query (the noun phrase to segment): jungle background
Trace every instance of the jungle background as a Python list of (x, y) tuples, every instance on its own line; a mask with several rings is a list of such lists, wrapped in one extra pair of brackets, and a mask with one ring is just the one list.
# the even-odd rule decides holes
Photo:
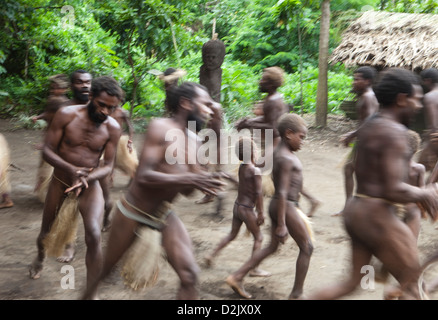
[[(258, 83), (263, 67), (280, 66), (286, 71), (285, 85), (279, 89), (293, 109), (301, 114), (315, 112), (318, 81), (318, 66), (321, 11), (322, 1), (304, 0), (183, 0), (120, 0), (96, 1), (4, 0), (0, 13), (0, 117), (14, 118), (26, 127), (44, 126), (44, 122), (33, 124), (30, 117), (43, 111), (48, 93), (48, 77), (60, 73), (70, 74), (77, 69), (85, 69), (94, 76), (111, 75), (120, 83), (126, 93), (124, 108), (130, 111), (137, 131), (143, 130), (149, 119), (163, 114), (164, 89), (155, 72), (171, 67), (185, 69), (187, 73), (183, 80), (199, 82), (199, 69), (202, 64), (201, 46), (216, 32), (227, 48), (223, 69), (221, 99), (225, 112), (225, 125), (230, 125), (238, 118), (251, 114), (254, 103), (262, 98), (258, 90)], [(329, 54), (339, 43), (343, 32), (350, 22), (368, 10), (419, 13), (438, 13), (438, 3), (432, 0), (354, 0), (348, 1), (330, 0)], [(342, 114), (341, 102), (351, 97), (352, 70), (339, 63), (329, 63), (327, 75), (327, 114)]]

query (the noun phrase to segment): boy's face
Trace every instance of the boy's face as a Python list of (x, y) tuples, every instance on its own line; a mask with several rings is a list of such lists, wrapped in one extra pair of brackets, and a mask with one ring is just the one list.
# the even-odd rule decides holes
[(292, 151), (296, 151), (300, 150), (302, 146), (307, 135), (307, 128), (303, 127), (301, 129), (296, 132), (292, 132), (291, 130), (287, 130), (286, 135), (286, 140)]
[(354, 73), (353, 78), (353, 92), (360, 94), (364, 92), (370, 85), (370, 81), (364, 78), (362, 74), (360, 73)]

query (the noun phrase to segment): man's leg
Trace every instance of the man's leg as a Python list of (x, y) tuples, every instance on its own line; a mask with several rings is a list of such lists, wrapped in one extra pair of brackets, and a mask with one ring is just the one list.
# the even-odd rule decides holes
[(103, 258), (101, 244), (101, 226), (104, 210), (104, 201), (101, 187), (98, 181), (94, 181), (89, 185), (88, 189), (83, 190), (83, 191), (79, 198), (79, 210), (82, 216), (84, 224), (86, 251), (87, 284), (95, 282), (101, 271)]
[[(344, 165), (344, 182), (345, 194), (346, 198), (345, 201), (345, 205), (352, 196), (354, 188), (354, 178), (353, 173), (354, 175), (354, 168), (353, 163), (354, 162), (350, 161)], [(344, 205), (344, 209), (336, 213), (332, 214), (332, 216), (339, 216), (343, 215), (343, 212), (345, 208), (345, 206)]]
[(383, 240), (376, 253), (375, 256), (382, 261), (383, 265), (388, 272), (392, 274), (399, 283), (402, 291), (401, 299), (420, 299), (418, 288), (418, 279), (420, 275), (420, 264), (417, 244), (417, 240), (415, 236), (406, 224), (394, 217), (395, 223), (387, 224), (389, 225), (387, 230), (382, 230), (382, 233), (388, 235)]
[(313, 244), (309, 232), (305, 223), (295, 208), (290, 205), (288, 205), (286, 209), (286, 223), (289, 233), (299, 247), (299, 254), (296, 263), (296, 270), (294, 286), (288, 299), (296, 299), (300, 298), (303, 292), (304, 283), (308, 270), (313, 249)]
[(174, 213), (170, 213), (166, 220), (166, 225), (162, 230), (162, 242), (169, 262), (179, 276), (181, 284), (177, 294), (177, 299), (185, 300), (198, 298), (198, 291), (196, 287), (198, 279), (199, 268), (197, 264), (193, 253), (192, 242), (186, 229), (181, 220)]
[(51, 227), (56, 217), (58, 208), (60, 208), (64, 200), (64, 192), (65, 188), (61, 184), (60, 182), (55, 179), (52, 179), (49, 186), (44, 206), (43, 213), (42, 222), (40, 232), (37, 238), (37, 256), (34, 260), (29, 268), (30, 277), (33, 279), (38, 279), (42, 270), (43, 266), (43, 262), (45, 258), (45, 249), (43, 243), (44, 240), (50, 231), (50, 227)]
[(247, 275), (249, 271), (253, 269), (257, 266), (267, 257), (276, 251), (278, 247), (279, 243), (276, 236), (275, 237), (275, 232), (277, 225), (274, 221), (272, 221), (271, 230), (271, 239), (270, 244), (266, 247), (254, 253), (249, 260), (248, 260), (236, 271), (232, 274), (227, 277), (226, 282), (236, 293), (245, 298), (252, 298), (252, 295), (247, 292), (246, 291), (243, 285), (243, 278)]
[(114, 267), (124, 254), (128, 250), (135, 239), (135, 231), (138, 224), (136, 221), (127, 218), (116, 208), (114, 215), (114, 224), (110, 231), (107, 243), (106, 251), (104, 256), (103, 265), (99, 276), (88, 283), (87, 287), (82, 299), (97, 299), (97, 294), (98, 286), (100, 282), (107, 277)]
[(308, 300), (330, 300), (337, 299), (346, 295), (354, 291), (359, 284), (364, 275), (365, 274), (361, 273), (363, 265), (368, 265), (372, 256), (370, 251), (361, 244), (356, 241), (352, 240), (352, 265), (351, 274), (349, 279), (324, 288), (308, 296)]

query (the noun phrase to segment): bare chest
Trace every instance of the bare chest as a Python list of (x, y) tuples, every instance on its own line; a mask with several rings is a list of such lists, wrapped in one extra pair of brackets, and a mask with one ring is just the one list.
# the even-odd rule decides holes
[(94, 123), (82, 121), (81, 119), (76, 119), (65, 128), (63, 140), (64, 144), (72, 148), (79, 147), (88, 149), (95, 152), (101, 152), (104, 148), (109, 139), (109, 133), (106, 124), (101, 124), (100, 126), (96, 126)]

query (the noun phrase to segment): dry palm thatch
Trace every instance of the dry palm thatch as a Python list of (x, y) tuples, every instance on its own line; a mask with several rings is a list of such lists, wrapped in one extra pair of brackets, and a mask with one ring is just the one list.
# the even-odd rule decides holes
[(347, 28), (343, 35), (341, 43), (333, 52), (330, 59), (331, 62), (341, 62), (346, 66), (370, 65), (378, 69), (393, 67), (399, 67), (417, 71), (432, 67), (438, 67), (438, 15), (426, 14), (417, 14), (367, 11)]

